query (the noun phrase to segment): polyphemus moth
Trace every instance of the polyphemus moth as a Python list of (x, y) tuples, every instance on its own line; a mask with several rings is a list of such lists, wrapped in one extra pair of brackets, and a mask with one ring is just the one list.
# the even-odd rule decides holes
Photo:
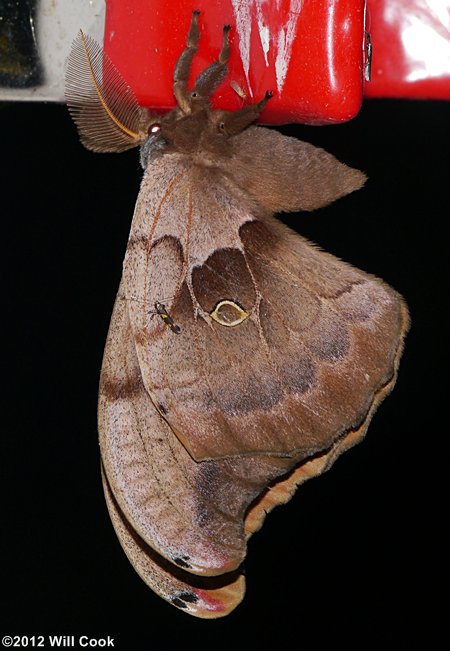
[(245, 588), (242, 567), (248, 539), (273, 507), (287, 501), (302, 482), (327, 470), (340, 454), (361, 440), (377, 407), (394, 385), (408, 322), (407, 308), (401, 297), (381, 280), (356, 269), (315, 247), (274, 219), (273, 212), (313, 210), (361, 187), (366, 177), (319, 148), (253, 124), (272, 94), (235, 112), (210, 109), (210, 96), (227, 75), (229, 25), (223, 29), (223, 45), (217, 60), (205, 69), (189, 91), (188, 76), (200, 37), (198, 13), (194, 11), (185, 49), (175, 65), (173, 89), (178, 106), (164, 116), (155, 116), (139, 106), (129, 86), (98, 45), (80, 31), (67, 63), (67, 102), (84, 146), (98, 152), (122, 151), (138, 145), (144, 171), (104, 355), (99, 396), (99, 431), (104, 490), (110, 515), (121, 545), (138, 573), (155, 592), (189, 614), (209, 618), (226, 615), (242, 600)]

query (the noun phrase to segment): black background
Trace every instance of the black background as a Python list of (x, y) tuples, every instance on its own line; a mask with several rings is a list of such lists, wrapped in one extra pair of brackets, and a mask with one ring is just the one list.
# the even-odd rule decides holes
[(344, 455), (327, 474), (302, 486), (288, 505), (277, 508), (250, 542), (246, 564), (247, 593), (243, 604), (224, 620), (204, 621), (189, 617), (154, 595), (134, 572), (121, 549), (109, 521), (101, 490), (96, 425), (97, 387), (103, 349), (141, 175), (136, 151), (115, 155), (95, 155), (83, 149), (65, 107), (54, 105), (12, 104), (1, 107), (2, 194), (1, 208), (6, 266), (3, 275), (9, 306), (2, 320), (12, 330), (4, 337), (5, 375), (8, 393), (2, 437), (3, 590), (2, 635), (65, 634), (115, 638), (116, 649), (198, 649), (232, 647), (250, 633), (253, 649), (385, 648), (417, 642), (420, 631), (434, 632), (439, 624), (437, 609), (443, 557), (437, 549), (449, 508), (436, 512), (440, 491), (430, 489), (446, 435), (443, 380), (448, 291), (445, 286), (450, 198), (450, 105), (443, 102), (367, 101), (357, 119), (344, 125), (324, 127), (285, 126), (282, 131), (326, 148), (344, 162), (364, 170), (370, 179), (364, 189), (317, 213), (282, 216), (286, 222), (330, 252), (386, 280), (406, 297), (413, 319), (396, 388), (376, 414), (364, 442)]

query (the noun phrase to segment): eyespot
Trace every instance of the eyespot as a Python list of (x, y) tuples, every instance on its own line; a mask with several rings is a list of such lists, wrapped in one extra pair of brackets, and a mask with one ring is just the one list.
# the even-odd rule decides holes
[(147, 131), (148, 135), (150, 135), (158, 133), (161, 129), (161, 125), (159, 123), (155, 123), (149, 126)]
[(236, 303), (234, 301), (226, 300), (221, 300), (216, 306), (213, 311), (210, 312), (210, 315), (218, 324), (229, 327), (233, 327), (238, 325), (248, 318), (249, 314)]

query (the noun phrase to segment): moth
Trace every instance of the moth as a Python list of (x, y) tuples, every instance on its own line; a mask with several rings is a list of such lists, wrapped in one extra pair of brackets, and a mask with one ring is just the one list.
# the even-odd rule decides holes
[[(224, 26), (222, 50), (189, 89), (189, 71), (200, 39), (199, 12), (193, 12), (187, 43), (174, 69), (173, 84), (176, 107), (164, 116), (153, 115), (139, 106), (131, 89), (97, 43), (80, 31), (68, 58), (66, 92), (68, 106), (85, 147), (98, 152), (122, 151), (138, 145), (144, 173), (131, 227), (120, 284), (106, 344), (101, 375), (98, 416), (103, 483), (109, 513), (121, 545), (139, 575), (157, 594), (187, 613), (206, 618), (225, 616), (242, 600), (245, 589), (242, 567), (247, 541), (273, 507), (289, 500), (300, 483), (327, 470), (339, 455), (362, 439), (376, 408), (393, 387), (408, 325), (408, 310), (400, 295), (379, 279), (336, 259), (288, 229), (273, 217), (274, 212), (314, 210), (362, 187), (366, 177), (317, 147), (253, 124), (271, 97), (270, 91), (258, 102), (234, 112), (211, 109), (210, 96), (226, 77), (230, 26)], [(162, 319), (151, 318), (161, 296), (173, 297), (158, 311)], [(181, 330), (177, 337), (169, 323)]]

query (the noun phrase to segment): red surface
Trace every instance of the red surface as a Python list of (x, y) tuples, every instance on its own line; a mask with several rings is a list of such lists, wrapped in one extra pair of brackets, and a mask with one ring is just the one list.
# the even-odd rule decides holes
[(365, 84), (364, 95), (369, 97), (441, 98), (450, 100), (450, 0), (368, 0), (368, 10), (367, 25), (370, 32), (373, 47), (372, 68), (372, 81)]
[[(172, 109), (175, 103), (172, 92), (172, 74), (175, 63), (184, 46), (193, 8), (200, 10), (201, 42), (193, 68), (193, 77), (216, 58), (221, 45), (223, 24), (230, 23), (233, 27), (230, 37), (233, 52), (229, 63), (230, 75), (214, 95), (213, 104), (220, 108), (235, 109), (262, 98), (267, 88), (275, 93), (263, 114), (261, 122), (273, 124), (295, 122), (318, 124), (347, 121), (358, 113), (362, 97), (362, 54), (364, 10), (364, 0), (233, 0), (107, 0), (104, 48), (133, 89), (140, 104), (156, 109)], [(244, 101), (230, 85), (232, 80), (247, 94)], [(289, 41), (289, 34), (293, 35), (291, 53), (281, 45)], [(263, 44), (269, 44), (266, 62)], [(282, 75), (282, 65), (287, 65), (284, 81)], [(245, 46), (247, 39), (249, 43), (248, 53)]]

